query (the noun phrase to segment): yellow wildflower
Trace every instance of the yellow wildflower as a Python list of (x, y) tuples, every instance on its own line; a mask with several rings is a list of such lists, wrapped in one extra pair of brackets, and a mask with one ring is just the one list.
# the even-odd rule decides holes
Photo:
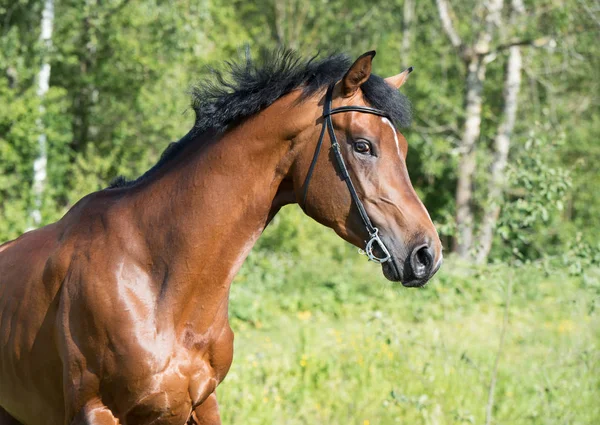
[(565, 320), (561, 321), (558, 327), (558, 332), (561, 333), (567, 333), (571, 332), (574, 328), (574, 323), (570, 320)]
[(298, 312), (297, 315), (298, 319), (305, 321), (309, 320), (311, 318), (312, 314), (310, 311), (300, 311), (302, 312)]
[(307, 363), (307, 358), (306, 354), (303, 354), (301, 359), (300, 362), (300, 366), (302, 367), (306, 367)]

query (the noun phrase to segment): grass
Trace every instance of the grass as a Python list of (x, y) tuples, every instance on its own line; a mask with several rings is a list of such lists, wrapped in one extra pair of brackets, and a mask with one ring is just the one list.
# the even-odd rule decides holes
[(398, 288), (384, 281), (377, 267), (353, 255), (353, 249), (320, 240), (321, 252), (314, 245), (293, 253), (279, 247), (276, 255), (270, 248), (272, 233), (251, 256), (231, 289), (231, 324), (236, 334), (234, 363), (224, 383), (217, 389), (224, 424), (458, 424), (484, 424), (488, 392), (502, 328), (507, 279), (513, 275), (512, 296), (504, 346), (499, 363), (491, 424), (599, 424), (600, 417), (600, 271), (591, 269), (576, 277), (545, 271), (532, 265), (513, 269), (503, 265), (473, 268), (449, 260), (428, 287), (419, 290)]

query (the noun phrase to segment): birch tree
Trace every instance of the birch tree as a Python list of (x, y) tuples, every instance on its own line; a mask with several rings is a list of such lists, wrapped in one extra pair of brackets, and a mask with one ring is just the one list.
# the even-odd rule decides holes
[(415, 7), (414, 0), (405, 0), (403, 6), (402, 40), (401, 47), (401, 60), (404, 68), (410, 66), (410, 53), (412, 41), (413, 24), (415, 11)]
[(474, 228), (473, 199), (473, 179), (476, 167), (476, 146), (481, 130), (481, 117), (483, 93), (483, 84), (485, 80), (487, 63), (494, 56), (490, 56), (490, 45), (500, 21), (503, 4), (503, 0), (488, 0), (483, 4), (481, 29), (476, 36), (473, 44), (466, 43), (458, 33), (450, 7), (446, 0), (436, 0), (439, 16), (445, 33), (466, 67), (465, 84), (465, 116), (462, 135), (459, 147), (460, 156), (458, 168), (458, 178), (456, 190), (456, 217), (457, 232), (454, 249), (461, 258), (469, 258), (472, 249)]
[(45, 0), (42, 14), (40, 39), (42, 46), (42, 63), (38, 78), (37, 95), (40, 101), (39, 112), (39, 117), (37, 120), (37, 126), (39, 131), (38, 142), (38, 156), (34, 162), (33, 194), (34, 198), (34, 207), (30, 215), (35, 227), (40, 226), (42, 219), (41, 210), (47, 174), (47, 162), (48, 158), (47, 147), (47, 136), (45, 132), (43, 120), (45, 111), (43, 103), (46, 94), (49, 88), (49, 84), (51, 69), (48, 53), (52, 45), (52, 36), (54, 16), (54, 7), (53, 0)]
[[(479, 247), (476, 257), (477, 263), (482, 263), (487, 260), (492, 245), (494, 232), (500, 212), (500, 207), (506, 182), (505, 172), (507, 163), (511, 139), (515, 124), (518, 105), (518, 98), (520, 90), (522, 65), (521, 49), (520, 45), (514, 45), (509, 48), (508, 60), (506, 68), (505, 83), (503, 92), (504, 104), (503, 116), (494, 140), (494, 156), (491, 168), (491, 174), (488, 184), (488, 198), (483, 217), (479, 237)], [(524, 12), (523, 0), (512, 0), (511, 5), (512, 9), (511, 16), (512, 25)]]

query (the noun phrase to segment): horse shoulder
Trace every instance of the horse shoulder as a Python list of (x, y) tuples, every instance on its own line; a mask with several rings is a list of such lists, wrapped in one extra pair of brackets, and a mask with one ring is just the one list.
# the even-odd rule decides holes
[(177, 339), (173, 324), (165, 320), (167, 311), (159, 308), (161, 273), (157, 271), (147, 252), (143, 237), (136, 229), (129, 210), (110, 196), (101, 193), (76, 208), (65, 220), (72, 226), (65, 233), (65, 244), (68, 248), (69, 264), (63, 286), (57, 322), (57, 331), (65, 373), (65, 399), (69, 400), (67, 417), (77, 416), (93, 399), (112, 400), (107, 407), (119, 417), (126, 417), (136, 423), (150, 422), (164, 415), (173, 415), (186, 419), (192, 404), (189, 394), (189, 378), (182, 372), (190, 361), (186, 352), (177, 353)]

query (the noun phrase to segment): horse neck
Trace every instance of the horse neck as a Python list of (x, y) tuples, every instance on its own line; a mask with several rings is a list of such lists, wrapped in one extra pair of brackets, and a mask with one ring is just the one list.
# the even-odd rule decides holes
[(169, 163), (165, 164), (166, 169), (142, 187), (132, 203), (141, 233), (146, 234), (147, 250), (155, 267), (161, 270), (157, 281), (162, 300), (179, 316), (175, 321), (187, 323), (199, 323), (216, 314), (215, 308), (226, 311), (230, 283), (268, 222), (282, 205), (293, 202), (293, 193), (284, 181), (294, 160), (291, 139), (287, 137), (288, 129), (282, 129), (278, 123), (285, 123), (287, 113), (295, 113), (285, 101), (271, 107), (228, 132), (218, 140), (194, 140)]

